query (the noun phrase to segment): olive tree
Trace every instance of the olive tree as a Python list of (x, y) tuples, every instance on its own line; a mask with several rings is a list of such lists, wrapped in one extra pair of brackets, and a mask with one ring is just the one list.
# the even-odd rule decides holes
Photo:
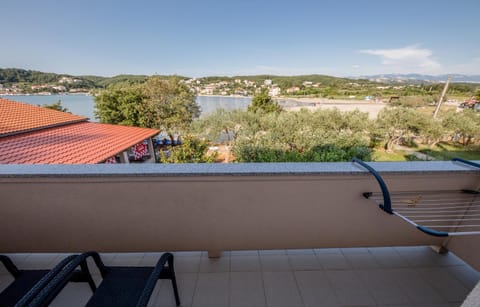
[(474, 138), (480, 138), (480, 112), (476, 112), (472, 110), (467, 109), (462, 112), (458, 113), (451, 113), (446, 116), (444, 120), (446, 128), (452, 133), (453, 139), (458, 139), (463, 146), (466, 146), (470, 144)]
[(173, 135), (182, 131), (200, 114), (200, 109), (197, 103), (194, 95), (185, 84), (181, 83), (179, 79), (175, 78), (167, 79), (162, 79), (158, 77), (152, 77), (142, 84), (112, 87), (99, 93), (95, 98), (95, 115), (101, 122), (108, 123), (153, 128), (160, 129), (167, 133), (173, 142)]

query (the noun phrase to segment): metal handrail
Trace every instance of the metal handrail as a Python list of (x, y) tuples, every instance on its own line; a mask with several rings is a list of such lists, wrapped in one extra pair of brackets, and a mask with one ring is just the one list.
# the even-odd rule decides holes
[[(381, 189), (383, 197), (383, 204), (379, 204), (379, 207), (386, 212), (390, 214), (394, 214), (392, 210), (391, 200), (390, 193), (387, 186), (385, 182), (379, 173), (372, 167), (367, 164), (363, 161), (357, 158), (353, 158), (352, 162), (357, 163), (367, 170), (374, 176), (378, 183)], [(363, 196), (368, 199), (371, 195), (371, 193), (363, 193)]]
[(480, 168), (480, 164), (467, 160), (466, 160), (458, 157), (454, 157), (452, 160), (452, 162), (459, 162), (478, 168)]

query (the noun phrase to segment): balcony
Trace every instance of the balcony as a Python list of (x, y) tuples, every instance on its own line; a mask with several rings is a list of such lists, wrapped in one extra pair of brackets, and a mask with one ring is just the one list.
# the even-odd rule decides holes
[[(93, 250), (101, 251), (111, 264), (153, 264), (161, 251), (174, 251), (183, 306), (375, 306), (394, 305), (417, 306), (459, 306), (480, 278), (480, 236), (438, 238), (426, 235), (398, 218), (387, 214), (361, 196), (364, 191), (378, 191), (377, 184), (370, 174), (350, 163), (284, 164), (178, 165), (122, 165), (44, 166), (0, 165), (0, 192), (2, 199), (0, 210), (0, 253), (11, 253), (23, 268), (51, 266), (65, 253)], [(411, 162), (407, 163), (375, 163), (391, 189), (400, 191), (461, 189), (478, 185), (479, 174), (471, 168), (449, 162)], [(53, 302), (58, 306), (80, 304), (88, 295), (88, 287), (73, 283)], [(160, 282), (150, 303), (157, 306), (174, 306), (170, 288)], [(452, 252), (443, 255), (433, 252), (429, 245), (445, 247)], [(4, 273), (0, 278), (0, 287), (7, 282)]]

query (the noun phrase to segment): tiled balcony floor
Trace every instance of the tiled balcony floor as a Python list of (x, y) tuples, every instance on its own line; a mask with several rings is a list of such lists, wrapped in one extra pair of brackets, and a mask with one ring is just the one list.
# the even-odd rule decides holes
[[(379, 248), (316, 249), (300, 250), (252, 251), (225, 252), (220, 259), (208, 259), (206, 252), (175, 252), (175, 265), (182, 306), (203, 307), (236, 307), (259, 306), (277, 307), (362, 306), (420, 306), (424, 307), (459, 306), (480, 279), (480, 273), (472, 269), (453, 254), (438, 255), (428, 247), (388, 247)], [(21, 268), (51, 268), (63, 258), (65, 254), (11, 254), (13, 261)], [(52, 306), (83, 306), (91, 292), (86, 284), (76, 284), (70, 283), (53, 302)], [(159, 257), (160, 253), (130, 253), (128, 254), (102, 254), (105, 263), (113, 265), (154, 265)], [(167, 281), (159, 281), (150, 301), (151, 306), (175, 306), (171, 284)], [(0, 289), (4, 288), (11, 280), (2, 266), (0, 270)], [(98, 272), (92, 270), (99, 280)]]

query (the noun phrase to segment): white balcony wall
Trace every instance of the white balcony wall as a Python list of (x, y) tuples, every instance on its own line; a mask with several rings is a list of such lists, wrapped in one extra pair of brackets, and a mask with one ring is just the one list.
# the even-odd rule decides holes
[[(350, 163), (313, 163), (309, 164), (238, 164), (228, 166), (216, 165), (147, 165), (31, 166), (0, 166), (0, 252), (72, 252), (90, 250), (106, 252), (140, 252), (205, 250), (214, 255), (219, 251), (234, 250), (267, 249), (428, 245), (445, 245), (478, 270), (480, 266), (480, 236), (445, 239), (429, 236), (417, 230), (397, 217), (386, 214), (370, 201), (362, 197), (362, 192), (379, 191), (379, 186), (370, 174)], [(381, 172), (390, 189), (398, 191), (476, 188), (480, 179), (479, 172), (448, 162), (411, 163), (373, 163)]]

